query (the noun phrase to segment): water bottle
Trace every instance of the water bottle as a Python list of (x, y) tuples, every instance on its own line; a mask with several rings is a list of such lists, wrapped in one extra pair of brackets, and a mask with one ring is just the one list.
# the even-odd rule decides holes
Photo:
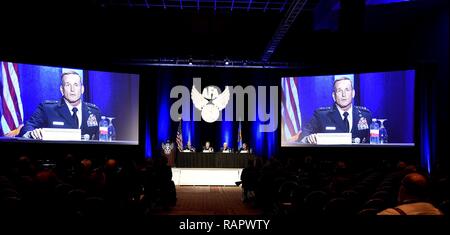
[(376, 118), (373, 118), (370, 127), (370, 144), (379, 144), (380, 142), (379, 131), (380, 133), (380, 128)]
[(108, 141), (108, 121), (107, 121), (105, 116), (101, 116), (101, 121), (99, 123), (99, 141)]

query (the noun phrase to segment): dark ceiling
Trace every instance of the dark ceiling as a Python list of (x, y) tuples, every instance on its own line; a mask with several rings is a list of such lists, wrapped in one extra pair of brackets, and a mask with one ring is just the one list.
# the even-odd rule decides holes
[[(60, 61), (70, 61), (74, 58), (82, 58), (107, 62), (126, 59), (187, 58), (211, 60), (223, 59), (260, 61), (269, 43), (276, 33), (281, 22), (287, 18), (291, 4), (299, 0), (121, 0), (93, 1), (72, 1), (56, 4), (43, 2), (27, 4), (20, 3), (8, 4), (1, 3), (4, 14), (0, 16), (4, 26), (8, 27), (8, 34), (3, 33), (0, 45), (1, 55), (20, 58), (44, 56)], [(339, 30), (343, 25), (339, 17), (338, 0), (311, 0), (306, 3), (281, 39), (269, 61), (302, 63), (308, 65), (318, 61), (325, 63), (339, 57), (344, 61), (358, 60), (360, 53), (380, 53), (390, 50), (408, 51), (410, 45), (403, 40), (414, 32), (415, 22), (429, 15), (445, 1), (423, 0), (377, 5), (367, 5), (364, 9), (362, 28), (363, 34), (350, 31), (345, 33)]]

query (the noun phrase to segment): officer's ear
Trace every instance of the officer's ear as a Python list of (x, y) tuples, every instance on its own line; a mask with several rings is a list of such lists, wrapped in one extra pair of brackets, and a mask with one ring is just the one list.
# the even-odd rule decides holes
[(355, 89), (352, 89), (352, 99), (354, 99), (355, 95)]
[(81, 90), (81, 94), (84, 94), (84, 85), (82, 85)]
[(336, 95), (334, 91), (333, 90), (332, 95), (333, 101), (336, 102)]
[(60, 85), (60, 91), (62, 96), (64, 96), (64, 92), (63, 87), (64, 86)]

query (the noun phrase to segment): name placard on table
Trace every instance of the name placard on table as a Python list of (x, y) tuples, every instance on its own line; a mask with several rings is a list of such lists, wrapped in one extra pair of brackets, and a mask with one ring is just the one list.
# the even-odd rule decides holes
[(61, 140), (80, 141), (81, 139), (81, 129), (76, 129), (56, 128), (42, 128), (42, 132), (41, 130), (43, 140)]
[(317, 144), (320, 145), (327, 145), (346, 144), (352, 144), (352, 134), (350, 133), (317, 133)]

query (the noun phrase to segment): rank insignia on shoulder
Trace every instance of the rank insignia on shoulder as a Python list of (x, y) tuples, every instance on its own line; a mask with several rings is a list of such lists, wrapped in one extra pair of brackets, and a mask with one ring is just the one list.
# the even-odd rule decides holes
[(366, 111), (369, 112), (371, 111), (366, 107), (362, 106), (355, 106), (360, 110)]
[(99, 108), (94, 104), (85, 102), (87, 103), (85, 104), (89, 107), (97, 109)]

